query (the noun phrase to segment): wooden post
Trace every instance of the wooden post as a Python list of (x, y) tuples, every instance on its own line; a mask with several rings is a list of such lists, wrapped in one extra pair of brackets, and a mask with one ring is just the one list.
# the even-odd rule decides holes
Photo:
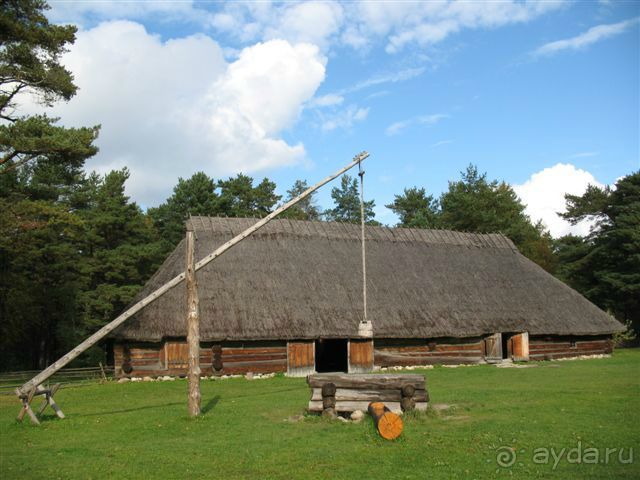
[(335, 384), (331, 383), (327, 383), (322, 386), (322, 393), (323, 411), (322, 415), (326, 417), (333, 418), (337, 416), (335, 408), (336, 404), (336, 388)]
[(187, 320), (188, 364), (188, 404), (189, 416), (194, 417), (200, 415), (201, 396), (200, 391), (200, 372), (201, 374), (199, 359), (200, 352), (199, 329), (199, 303), (195, 270), (195, 234), (193, 230), (186, 231), (186, 278), (187, 300)]

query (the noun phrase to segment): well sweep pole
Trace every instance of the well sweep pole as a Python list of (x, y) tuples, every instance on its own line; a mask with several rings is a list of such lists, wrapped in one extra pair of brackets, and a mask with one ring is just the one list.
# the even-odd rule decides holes
[(186, 279), (187, 301), (187, 319), (188, 365), (188, 412), (191, 417), (195, 417), (200, 415), (201, 400), (200, 387), (200, 364), (199, 360), (200, 350), (199, 321), (199, 302), (195, 269), (195, 233), (191, 224), (186, 233)]
[[(128, 319), (185, 279), (185, 272), (183, 272), (132, 306), (111, 322), (103, 327), (58, 360), (16, 390), (18, 396), (23, 395), (40, 384), (118, 327)], [(333, 180), (364, 160), (370, 155), (366, 152), (361, 152), (349, 164), (292, 199), (238, 235), (221, 246), (213, 252), (196, 263), (195, 271), (200, 269), (262, 227), (274, 218), (311, 194), (316, 190)]]

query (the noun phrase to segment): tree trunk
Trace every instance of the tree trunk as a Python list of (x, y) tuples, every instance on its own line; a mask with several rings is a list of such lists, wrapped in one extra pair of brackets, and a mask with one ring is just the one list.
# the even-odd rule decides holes
[(188, 366), (188, 405), (189, 415), (193, 417), (200, 415), (201, 398), (200, 389), (200, 373), (201, 373), (199, 361), (200, 348), (199, 335), (199, 302), (197, 288), (197, 283), (195, 273), (195, 232), (191, 230), (186, 233), (186, 248), (187, 256), (186, 261), (187, 265), (186, 272), (187, 304), (187, 322), (188, 326), (187, 339), (189, 351)]

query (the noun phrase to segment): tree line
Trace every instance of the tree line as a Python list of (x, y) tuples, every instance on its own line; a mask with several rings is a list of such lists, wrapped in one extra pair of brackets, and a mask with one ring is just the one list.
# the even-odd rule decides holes
[[(44, 367), (123, 311), (184, 235), (184, 221), (191, 215), (242, 217), (262, 217), (308, 188), (306, 180), (298, 180), (280, 197), (274, 182), (266, 178), (258, 182), (244, 173), (217, 181), (201, 171), (177, 182), (171, 195), (158, 206), (144, 211), (124, 193), (129, 173), (126, 168), (101, 175), (84, 171), (85, 161), (99, 151), (95, 144), (101, 126), (65, 128), (54, 117), (21, 114), (17, 99), (26, 92), (36, 95), (44, 106), (72, 98), (76, 91), (72, 74), (60, 64), (60, 55), (75, 41), (75, 27), (49, 24), (43, 12), (49, 7), (41, 0), (6, 0), (0, 6), (0, 273), (0, 370)], [(399, 227), (448, 229), (472, 232), (501, 232), (508, 236), (523, 254), (640, 332), (640, 171), (620, 179), (615, 186), (602, 189), (591, 186), (583, 196), (567, 196), (566, 220), (576, 223), (586, 218), (595, 221), (590, 236), (553, 239), (540, 223), (532, 223), (510, 184), (490, 179), (471, 164), (458, 180), (449, 182), (448, 189), (437, 198), (418, 185), (402, 191), (386, 206), (398, 215)], [(345, 175), (331, 191), (332, 207), (322, 211), (313, 194), (284, 213), (283, 217), (304, 220), (361, 222), (358, 179)], [(94, 347), (80, 361), (94, 365), (104, 358), (104, 349)], [(364, 202), (365, 222), (376, 226), (374, 199)]]

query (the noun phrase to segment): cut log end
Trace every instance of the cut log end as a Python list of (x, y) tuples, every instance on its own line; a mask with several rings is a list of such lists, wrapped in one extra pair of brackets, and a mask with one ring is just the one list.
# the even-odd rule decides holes
[(377, 427), (379, 432), (382, 437), (388, 440), (392, 440), (398, 437), (401, 433), (403, 429), (403, 423), (401, 418), (397, 414), (390, 412), (385, 412), (378, 421)]
[(368, 410), (373, 419), (378, 431), (382, 437), (388, 440), (392, 440), (398, 437), (401, 433), (403, 429), (403, 422), (399, 415), (392, 412), (381, 402), (373, 402), (368, 405)]

